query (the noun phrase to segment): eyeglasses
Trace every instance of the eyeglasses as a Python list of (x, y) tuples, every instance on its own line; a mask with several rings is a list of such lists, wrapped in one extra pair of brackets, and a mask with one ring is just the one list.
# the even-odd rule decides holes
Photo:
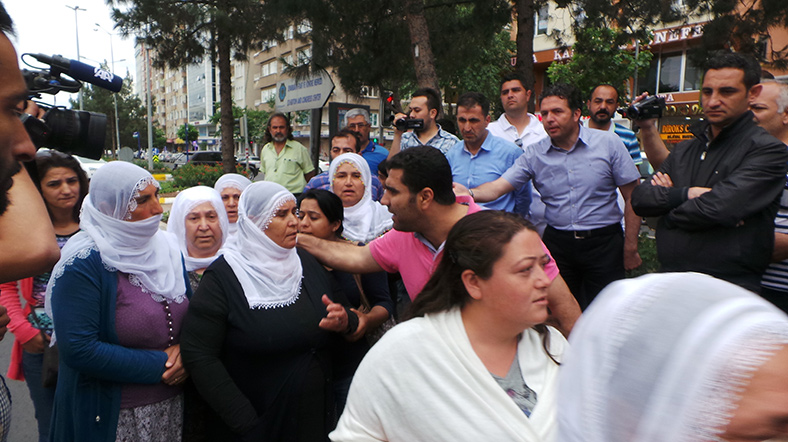
[(522, 148), (523, 144), (523, 143), (522, 139), (519, 138), (514, 141), (517, 146), (521, 148)]
[(371, 125), (368, 123), (352, 123), (347, 126), (349, 129), (354, 130), (361, 129)]

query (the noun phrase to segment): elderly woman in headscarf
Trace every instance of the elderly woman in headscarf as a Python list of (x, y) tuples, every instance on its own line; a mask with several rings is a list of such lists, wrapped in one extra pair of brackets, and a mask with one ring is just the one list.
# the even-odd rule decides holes
[(331, 389), (331, 354), (336, 341), (353, 333), (358, 325), (358, 317), (337, 301), (347, 302), (325, 269), (310, 254), (295, 249), (298, 221), (295, 197), (281, 185), (271, 182), (257, 182), (243, 191), (239, 204), (238, 241), (244, 245), (242, 252), (233, 248), (223, 249), (223, 255), (208, 268), (190, 305), (183, 332), (183, 356), (198, 390), (216, 412), (207, 423), (210, 440), (267, 440), (324, 441), (333, 423)]
[(180, 441), (182, 428), (182, 383), (187, 376), (181, 363), (179, 343), (180, 326), (188, 306), (189, 289), (180, 251), (173, 236), (159, 230), (162, 209), (158, 200), (158, 184), (148, 172), (134, 165), (119, 161), (106, 164), (93, 175), (90, 192), (83, 203), (80, 225), (82, 231), (71, 238), (62, 250), (60, 260), (53, 270), (47, 289), (47, 303), (51, 310), (60, 356), (58, 387), (55, 396), (50, 437), (51, 441)]
[(237, 230), (238, 210), (238, 205), (240, 197), (245, 188), (253, 183), (243, 175), (233, 173), (229, 173), (221, 176), (214, 185), (214, 189), (218, 192), (224, 205), (229, 223), (229, 230), (226, 229), (228, 240), (236, 235)]
[(183, 255), (192, 291), (196, 290), (204, 271), (218, 256), (219, 250), (225, 242), (229, 228), (228, 218), (221, 197), (217, 191), (205, 186), (197, 186), (181, 191), (177, 196), (173, 204), (168, 221), (168, 231), (176, 236), (181, 251)]
[(579, 320), (570, 337), (570, 347), (560, 374), (559, 405), (559, 440), (563, 442), (654, 442), (757, 441), (788, 435), (788, 329), (788, 317), (771, 304), (754, 294), (730, 283), (697, 273), (667, 273), (614, 282), (604, 290)]
[(331, 180), (331, 191), (341, 198), (344, 207), (343, 238), (362, 243), (367, 243), (391, 229), (393, 225), (392, 216), (387, 207), (372, 199), (371, 175), (369, 167), (366, 161), (362, 156), (355, 153), (347, 153), (339, 156), (332, 161), (329, 170), (329, 176)]

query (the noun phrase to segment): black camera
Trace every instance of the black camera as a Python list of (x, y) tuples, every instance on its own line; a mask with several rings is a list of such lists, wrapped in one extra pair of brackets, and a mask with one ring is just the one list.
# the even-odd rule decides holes
[(640, 120), (658, 118), (662, 117), (665, 106), (665, 98), (654, 95), (646, 98), (638, 102), (625, 107), (618, 108), (617, 111), (619, 113), (625, 118), (632, 120)]
[(395, 126), (398, 130), (402, 132), (413, 129), (422, 129), (424, 126), (424, 119), (418, 119), (404, 118), (394, 121), (393, 115), (391, 118)]
[[(25, 113), (20, 117), (36, 148), (44, 147), (98, 160), (104, 152), (107, 124), (107, 115), (98, 113), (72, 110), (61, 107), (51, 107), (37, 103), (41, 107), (47, 110), (42, 120)], [(28, 99), (40, 98), (42, 93), (54, 95), (62, 91), (73, 93), (78, 92), (82, 86), (82, 80), (115, 92), (119, 91), (123, 80), (110, 73), (74, 60), (69, 60), (57, 55), (51, 57), (40, 54), (23, 54), (31, 57), (50, 66), (50, 70), (21, 70), (29, 92)], [(61, 74), (69, 75), (71, 79), (61, 77)]]

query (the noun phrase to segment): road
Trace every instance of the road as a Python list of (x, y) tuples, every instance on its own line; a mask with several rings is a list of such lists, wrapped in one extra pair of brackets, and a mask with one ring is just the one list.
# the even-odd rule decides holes
[[(6, 377), (6, 382), (11, 392), (12, 400), (12, 416), (11, 427), (8, 442), (36, 442), (38, 438), (37, 423), (34, 416), (34, 408), (25, 382), (8, 379)], [(5, 377), (10, 360), (10, 356), (14, 337), (12, 333), (8, 332), (0, 343), (0, 372)]]

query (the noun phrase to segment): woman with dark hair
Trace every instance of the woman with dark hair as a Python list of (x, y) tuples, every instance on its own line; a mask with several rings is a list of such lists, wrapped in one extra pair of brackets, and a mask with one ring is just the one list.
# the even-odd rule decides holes
[[(360, 275), (329, 269), (330, 273), (335, 277), (359, 318), (359, 324), (356, 332), (351, 335), (347, 344), (341, 346), (336, 356), (337, 366), (334, 387), (336, 405), (339, 413), (343, 410), (352, 378), (359, 364), (369, 349), (368, 340), (364, 338), (367, 333), (375, 330), (388, 320), (394, 309), (392, 300), (389, 294), (387, 273), (379, 272)], [(341, 199), (333, 193), (319, 189), (311, 189), (301, 195), (299, 208), (300, 217), (299, 232), (312, 235), (324, 239), (334, 241), (342, 241), (344, 211)], [(362, 302), (362, 290), (365, 298)]]
[[(39, 441), (47, 441), (56, 384), (52, 383), (45, 387), (42, 383), (43, 352), (49, 344), (52, 327), (51, 319), (44, 311), (44, 295), (51, 272), (47, 272), (37, 276), (0, 285), (0, 303), (6, 307), (11, 321), (8, 327), (15, 336), (8, 373), (9, 378), (26, 382), (32, 399), (38, 425)], [(44, 201), (55, 231), (57, 243), (62, 248), (69, 239), (79, 231), (79, 214), (83, 200), (88, 191), (88, 179), (78, 161), (69, 155), (52, 150), (41, 150), (36, 154), (35, 163), (38, 178), (35, 183)], [(24, 308), (20, 299), (20, 293), (25, 302)]]
[(566, 341), (558, 330), (541, 325), (547, 318), (547, 291), (554, 268), (546, 266), (550, 259), (532, 225), (516, 214), (497, 211), (483, 211), (461, 218), (448, 234), (440, 264), (412, 306), (413, 319), (395, 327), (368, 353), (355, 375), (345, 410), (331, 439), (335, 441), (376, 440), (401, 441), (430, 440), (555, 441), (558, 362), (566, 346)]

